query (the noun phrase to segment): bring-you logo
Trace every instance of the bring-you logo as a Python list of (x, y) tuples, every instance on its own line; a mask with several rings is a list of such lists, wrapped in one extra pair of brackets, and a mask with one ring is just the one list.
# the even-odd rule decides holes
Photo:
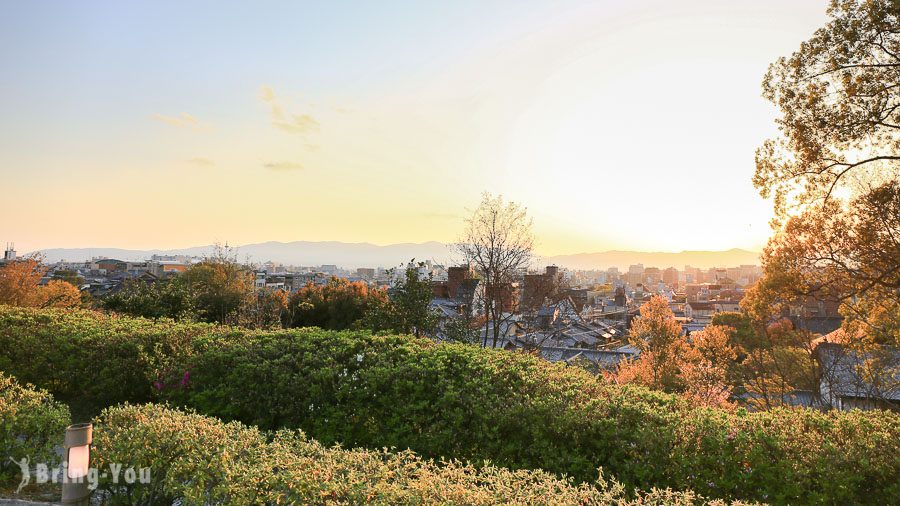
[(151, 480), (151, 469), (147, 467), (136, 468), (132, 466), (127, 467), (119, 463), (112, 463), (105, 469), (99, 469), (95, 467), (88, 467), (85, 473), (78, 473), (74, 476), (68, 470), (68, 462), (52, 467), (43, 462), (32, 464), (29, 457), (23, 457), (18, 461), (9, 456), (9, 460), (19, 467), (21, 479), (16, 491), (17, 495), (25, 487), (32, 483), (39, 484), (87, 483), (89, 489), (94, 491), (102, 480), (108, 480), (113, 484), (148, 484)]

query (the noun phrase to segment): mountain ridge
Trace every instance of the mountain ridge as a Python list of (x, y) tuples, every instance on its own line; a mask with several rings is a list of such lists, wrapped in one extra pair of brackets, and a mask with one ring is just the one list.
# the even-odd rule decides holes
[[(381, 245), (365, 242), (352, 243), (337, 241), (266, 241), (233, 247), (238, 259), (242, 261), (262, 262), (271, 261), (298, 266), (315, 266), (329, 263), (345, 268), (368, 267), (390, 267), (402, 264), (413, 258), (449, 265), (456, 258), (450, 245), (435, 241), (417, 243), (411, 242)], [(556, 255), (535, 255), (535, 264), (554, 264), (575, 269), (605, 269), (614, 266), (626, 270), (628, 265), (642, 263), (647, 267), (653, 266), (662, 268), (672, 266), (682, 269), (684, 265), (703, 268), (734, 266), (745, 264), (758, 264), (758, 253), (738, 248), (723, 251), (689, 250), (678, 252), (647, 252), (623, 250), (614, 250)], [(213, 251), (214, 245), (206, 245), (183, 248), (163, 249), (134, 249), (103, 247), (65, 248), (51, 248), (39, 250), (48, 262), (67, 261), (75, 262), (89, 260), (93, 257), (103, 257), (134, 261), (146, 259), (155, 254), (201, 256), (209, 255)]]

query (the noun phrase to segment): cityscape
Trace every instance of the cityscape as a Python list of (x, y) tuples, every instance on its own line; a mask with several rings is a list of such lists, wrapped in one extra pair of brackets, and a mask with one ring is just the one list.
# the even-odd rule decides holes
[(634, 0), (272, 1), (7, 1), (0, 17), (0, 196), (0, 506), (384, 505), (599, 505), (900, 504), (900, 3), (896, 0), (767, 0), (752, 2)]
[[(403, 282), (408, 270), (431, 291), (427, 306), (436, 321), (422, 334), (438, 341), (453, 341), (460, 338), (448, 331), (464, 321), (470, 342), (508, 350), (529, 350), (552, 362), (578, 363), (598, 371), (615, 372), (621, 361), (634, 359), (641, 353), (627, 340), (632, 321), (640, 315), (640, 308), (655, 296), (663, 297), (685, 337), (710, 325), (717, 314), (738, 314), (746, 289), (757, 283), (764, 272), (758, 264), (704, 269), (684, 265), (681, 269), (670, 266), (663, 268), (633, 264), (621, 270), (617, 266), (591, 270), (574, 270), (551, 265), (540, 268), (523, 267), (501, 284), (488, 289), (472, 264), (450, 265), (414, 260), (391, 267), (361, 267), (353, 269), (333, 264), (294, 266), (271, 261), (241, 264), (255, 292), (283, 292), (284, 307), (278, 308), (274, 321), (283, 322), (294, 295), (311, 287), (324, 287), (339, 281), (389, 293)], [(145, 260), (133, 261), (97, 257), (81, 262), (58, 261), (48, 264), (39, 284), (46, 286), (51, 280), (76, 280), (83, 300), (93, 300), (100, 307), (119, 293), (132, 291), (135, 285), (163, 285), (195, 266), (210, 262), (210, 256), (166, 255), (154, 254)], [(873, 385), (843, 385), (844, 389), (857, 394), (835, 398), (830, 391), (835, 382), (848, 381), (834, 372), (856, 358), (844, 353), (829, 374), (821, 375), (817, 391), (792, 390), (779, 392), (778, 403), (819, 407), (826, 405), (849, 409), (870, 402), (891, 402), (900, 395), (893, 387), (872, 397)], [(817, 344), (829, 343), (829, 338), (839, 334), (843, 318), (839, 310), (840, 300), (809, 296), (784, 309), (783, 315), (796, 329), (823, 336)], [(502, 315), (500, 339), (494, 339), (492, 322), (487, 319), (485, 305), (492, 292)], [(2, 263), (16, 262), (17, 252), (8, 243)], [(226, 248), (235, 259), (241, 249), (219, 246), (220, 251)], [(812, 351), (816, 354), (834, 351), (817, 345)]]

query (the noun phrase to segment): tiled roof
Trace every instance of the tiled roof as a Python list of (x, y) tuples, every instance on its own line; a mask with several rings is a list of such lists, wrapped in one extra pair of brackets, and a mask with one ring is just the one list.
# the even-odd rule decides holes
[(827, 387), (833, 396), (881, 398), (900, 402), (900, 354), (895, 350), (882, 350), (887, 352), (887, 367), (885, 373), (874, 383), (867, 377), (860, 376), (860, 371), (865, 369), (864, 364), (871, 358), (871, 354), (863, 354), (849, 349), (845, 346), (830, 342), (821, 342), (816, 348), (816, 355), (822, 368), (822, 381)]

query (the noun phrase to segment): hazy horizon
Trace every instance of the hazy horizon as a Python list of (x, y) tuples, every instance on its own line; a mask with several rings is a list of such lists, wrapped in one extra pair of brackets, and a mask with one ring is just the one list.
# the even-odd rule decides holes
[[(22, 249), (13, 241), (8, 241), (3, 244), (11, 244), (15, 246), (17, 251), (29, 253), (57, 249), (116, 249), (142, 251), (149, 250), (158, 250), (162, 251), (177, 250), (215, 246), (216, 244), (227, 245), (237, 248), (244, 246), (275, 243), (276, 244), (287, 244), (307, 242), (316, 243), (334, 243), (352, 245), (369, 245), (381, 247), (408, 244), (420, 245), (432, 243), (436, 243), (449, 246), (455, 243), (436, 240), (389, 242), (325, 240), (315, 240), (298, 239), (294, 240), (266, 240), (242, 244), (225, 241), (210, 241), (203, 244), (196, 242), (189, 245), (184, 245), (169, 247), (126, 247), (114, 245), (84, 245), (52, 246), (34, 249)], [(703, 249), (695, 250), (686, 249), (672, 250), (632, 250), (619, 248), (588, 251), (572, 251), (554, 254), (553, 256), (570, 255), (603, 252), (629, 252), (633, 251), (647, 253), (680, 253), (697, 251), (702, 252), (719, 252), (733, 250), (741, 250), (759, 253), (761, 250), (734, 247), (720, 250), (714, 249), (707, 250)], [(538, 246), (535, 254), (543, 254)]]
[[(316, 265), (333, 264), (344, 267), (388, 267), (400, 265), (412, 258), (446, 264), (456, 264), (460, 259), (449, 244), (435, 241), (378, 245), (370, 243), (348, 243), (337, 241), (268, 241), (260, 243), (232, 245), (234, 254), (239, 260), (257, 262), (273, 261), (289, 265)], [(554, 264), (575, 269), (592, 269), (616, 266), (622, 268), (638, 263), (661, 267), (690, 265), (705, 268), (757, 264), (758, 252), (740, 249), (731, 249), (720, 251), (684, 251), (672, 252), (615, 250), (575, 252), (558, 255), (546, 255), (536, 250), (531, 263), (534, 268)], [(130, 261), (147, 259), (153, 254), (175, 254), (201, 257), (213, 253), (214, 244), (206, 244), (183, 248), (163, 249), (130, 249), (110, 247), (50, 248), (40, 250), (47, 262), (68, 261), (84, 261), (96, 257), (107, 257)]]

